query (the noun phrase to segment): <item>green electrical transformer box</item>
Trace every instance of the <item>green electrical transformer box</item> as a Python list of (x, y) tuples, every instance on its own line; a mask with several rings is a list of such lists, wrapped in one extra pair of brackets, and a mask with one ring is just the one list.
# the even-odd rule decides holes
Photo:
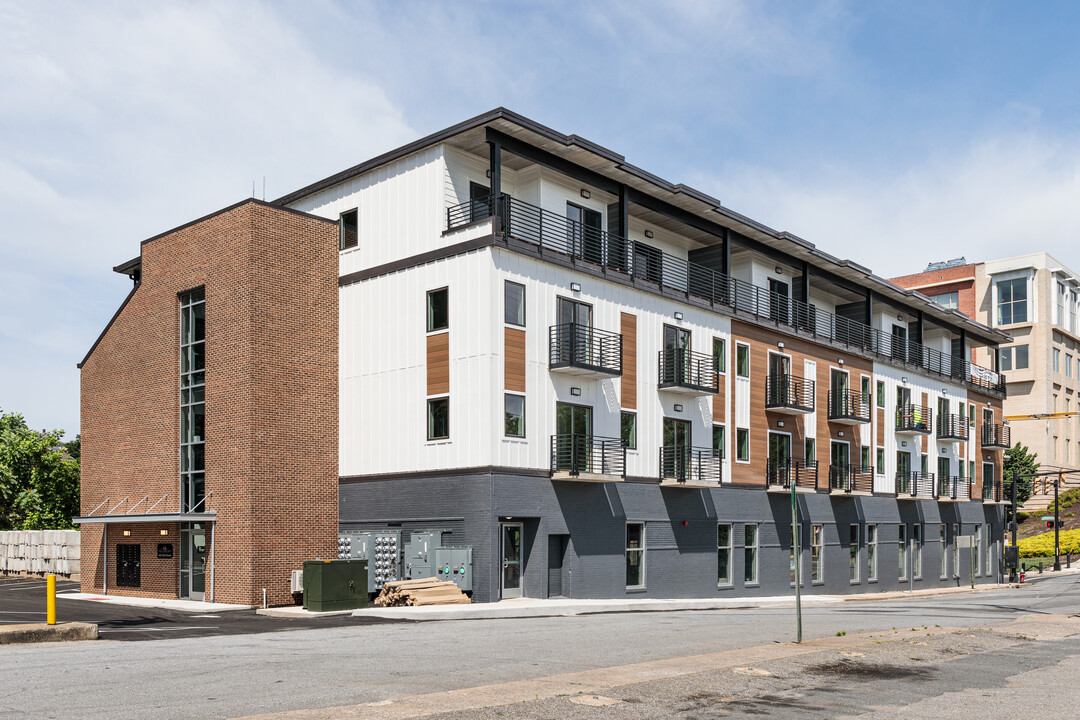
[(316, 560), (304, 562), (303, 572), (304, 608), (314, 612), (321, 612), (354, 609), (367, 607), (368, 597), (367, 560)]

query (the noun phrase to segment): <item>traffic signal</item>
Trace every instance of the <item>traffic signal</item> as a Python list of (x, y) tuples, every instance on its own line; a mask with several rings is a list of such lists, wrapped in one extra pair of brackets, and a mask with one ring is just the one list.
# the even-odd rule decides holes
[[(1055, 521), (1051, 520), (1046, 520), (1046, 527), (1049, 529), (1053, 529), (1055, 526)], [(1057, 523), (1057, 527), (1059, 528), (1063, 527), (1063, 521), (1058, 519)]]

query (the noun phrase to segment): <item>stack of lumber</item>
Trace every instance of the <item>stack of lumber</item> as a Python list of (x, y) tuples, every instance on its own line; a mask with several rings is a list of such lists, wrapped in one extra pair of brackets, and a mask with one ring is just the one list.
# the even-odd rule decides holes
[(375, 605), (385, 607), (418, 606), (456, 604), (467, 604), (472, 601), (452, 581), (440, 581), (434, 578), (421, 578), (412, 580), (392, 581), (385, 583), (381, 592), (374, 600)]

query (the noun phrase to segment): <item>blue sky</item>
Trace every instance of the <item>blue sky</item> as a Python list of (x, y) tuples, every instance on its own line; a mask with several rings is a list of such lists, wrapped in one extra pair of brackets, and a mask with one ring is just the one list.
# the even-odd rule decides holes
[(624, 154), (629, 161), (672, 181), (693, 185), (764, 224), (800, 235), (836, 256), (852, 258), (886, 277), (920, 270), (930, 261), (951, 258), (986, 259), (1045, 249), (1076, 270), (1080, 216), (1080, 2), (782, 2), (682, 0), (678, 2), (351, 2), (259, 3), (246, 0), (162, 3), (0, 1), (0, 375), (0, 409), (22, 411), (32, 426), (79, 430), (78, 362), (129, 290), (129, 282), (109, 268), (138, 254), (140, 240), (251, 195), (253, 184), (270, 199), (423, 135), (501, 105)]

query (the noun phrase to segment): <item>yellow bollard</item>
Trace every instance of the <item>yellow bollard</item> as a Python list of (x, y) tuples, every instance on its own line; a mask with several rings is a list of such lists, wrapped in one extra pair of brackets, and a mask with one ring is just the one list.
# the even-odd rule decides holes
[(56, 625), (56, 576), (52, 574), (47, 576), (47, 625)]

